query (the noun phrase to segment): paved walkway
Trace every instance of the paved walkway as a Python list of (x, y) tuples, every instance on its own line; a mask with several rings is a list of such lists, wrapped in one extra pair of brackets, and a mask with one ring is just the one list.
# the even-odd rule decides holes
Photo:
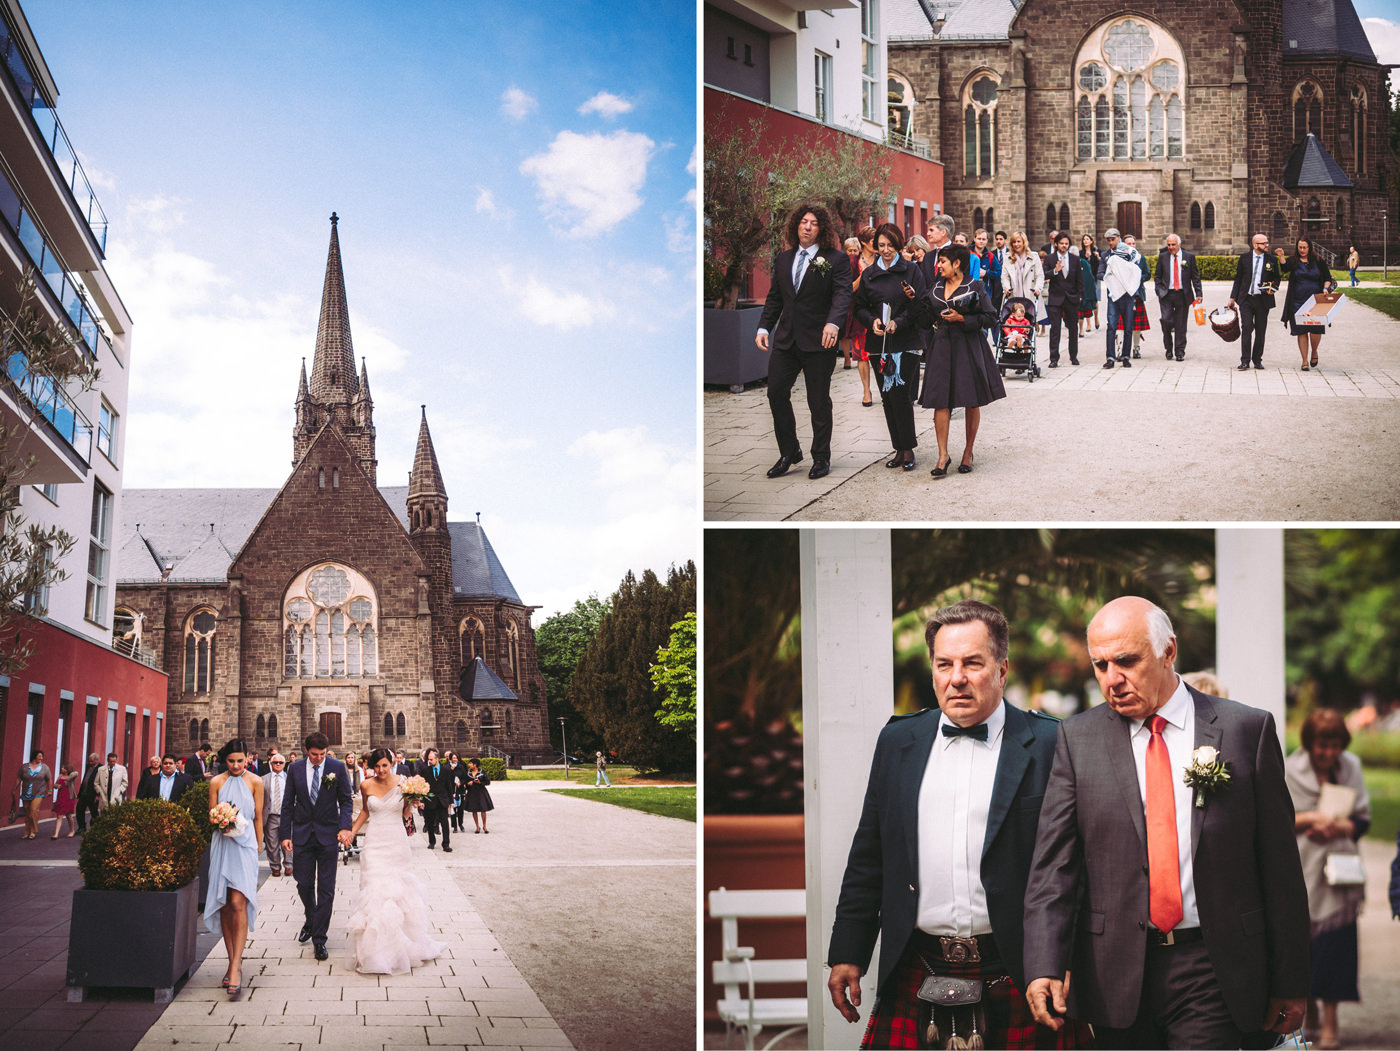
[[(1150, 330), (1132, 369), (1103, 369), (1104, 331), (1082, 338), (1078, 367), (1069, 366), (1064, 346), (1060, 369), (1048, 369), (1048, 338), (1040, 340), (1041, 378), (1031, 383), (1013, 373), (1006, 378), (1008, 397), (983, 411), (973, 474), (936, 479), (927, 474), (937, 458), (931, 411), (916, 408), (920, 468), (908, 473), (883, 468), (891, 450), (880, 404), (863, 408), (857, 371), (837, 369), (834, 377), (835, 437), (831, 475), (815, 483), (805, 476), (811, 458), (779, 480), (764, 475), (777, 456), (765, 388), (704, 394), (705, 516), (708, 521), (801, 519), (863, 521), (1280, 521), (1391, 520), (1400, 517), (1400, 492), (1387, 465), (1400, 457), (1400, 322), (1351, 302), (1320, 346), (1321, 369), (1302, 373), (1295, 339), (1271, 316), (1262, 371), (1237, 372), (1239, 343), (1224, 343), (1208, 328), (1192, 327), (1184, 363), (1164, 360), (1155, 297), (1149, 297)], [(792, 396), (804, 442), (811, 430), (800, 380)], [(1228, 299), (1228, 283), (1210, 282), (1204, 293), (1208, 311)], [(961, 410), (954, 414), (950, 448), (961, 456), (963, 424)]]

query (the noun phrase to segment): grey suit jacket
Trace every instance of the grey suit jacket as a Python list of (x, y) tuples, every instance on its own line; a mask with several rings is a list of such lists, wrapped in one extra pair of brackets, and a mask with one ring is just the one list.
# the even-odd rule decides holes
[[(273, 796), (273, 774), (269, 772), (260, 776), (264, 786), (264, 794), (262, 812), (264, 828), (268, 827), (269, 817), (280, 822), (281, 812), (280, 807), (276, 812), (271, 811)], [(286, 770), (286, 765), (284, 764), (282, 789), (285, 797), (290, 791), (290, 775)]]
[[(918, 797), (932, 746), (939, 732), (941, 711), (931, 709), (892, 719), (880, 733), (867, 786), (864, 807), (851, 849), (835, 915), (827, 963), (853, 963), (866, 971), (878, 935), (883, 937), (878, 988), (883, 990), (914, 930), (918, 903)], [(1042, 714), (1022, 711), (1002, 701), (1006, 717), (981, 858), (981, 875), (996, 943), (1009, 972), (1020, 983), (1022, 911), (1040, 807), (1052, 761), (1057, 721)]]
[[(1060, 977), (1070, 968), (1070, 1013), (1083, 1021), (1114, 1028), (1127, 1028), (1137, 1015), (1145, 965), (1149, 905), (1145, 819), (1130, 742), (1131, 723), (1105, 704), (1062, 722), (1044, 804), (1025, 906), (1025, 971), (1027, 978)], [(1191, 808), (1192, 868), (1204, 942), (1218, 982), (1235, 1024), (1246, 1033), (1259, 1031), (1269, 997), (1305, 997), (1309, 988), (1309, 923), (1307, 897), (1293, 831), (1294, 810), (1284, 781), (1282, 755), (1270, 713), (1189, 689), (1195, 708), (1195, 747), (1211, 744), (1230, 765), (1231, 782), (1208, 795), (1204, 807)]]

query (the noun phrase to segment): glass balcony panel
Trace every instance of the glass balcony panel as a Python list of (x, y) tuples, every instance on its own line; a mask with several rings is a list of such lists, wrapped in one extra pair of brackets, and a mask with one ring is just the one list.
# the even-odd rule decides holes
[(17, 233), (32, 261), (38, 266), (43, 257), (45, 245), (42, 235), (25, 210), (21, 209)]
[(7, 179), (0, 179), (0, 214), (13, 230), (18, 228), (21, 208), (20, 200)]
[(44, 279), (61, 305), (66, 295), (66, 286), (70, 286), (62, 266), (46, 245), (41, 264), (41, 272)]

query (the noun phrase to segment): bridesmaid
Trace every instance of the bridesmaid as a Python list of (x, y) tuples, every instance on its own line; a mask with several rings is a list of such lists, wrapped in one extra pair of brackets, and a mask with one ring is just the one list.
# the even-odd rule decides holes
[(211, 797), (235, 806), (245, 823), (240, 830), (232, 835), (216, 830), (211, 843), (209, 858), (209, 883), (203, 920), (207, 929), (221, 931), (229, 961), (228, 970), (221, 984), (227, 989), (230, 999), (237, 999), (241, 992), (241, 962), (248, 934), (255, 926), (257, 907), (258, 845), (263, 839), (262, 819), (264, 787), (261, 779), (247, 770), (248, 754), (242, 739), (232, 739), (218, 752), (223, 771), (211, 780)]

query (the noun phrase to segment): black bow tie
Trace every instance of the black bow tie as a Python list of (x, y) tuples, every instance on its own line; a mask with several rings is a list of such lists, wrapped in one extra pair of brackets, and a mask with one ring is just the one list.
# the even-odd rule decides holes
[(985, 723), (967, 727), (961, 727), (944, 720), (942, 724), (942, 734), (948, 738), (966, 736), (985, 742), (988, 738), (988, 729)]

